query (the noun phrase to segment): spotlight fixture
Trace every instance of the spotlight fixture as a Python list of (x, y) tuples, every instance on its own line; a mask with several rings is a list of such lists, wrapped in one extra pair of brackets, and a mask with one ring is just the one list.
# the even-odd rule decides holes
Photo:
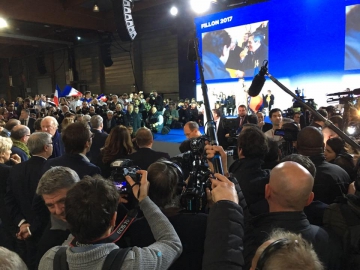
[(4, 28), (8, 27), (8, 24), (6, 20), (2, 18), (0, 18), (0, 28)]
[(81, 40), (81, 37), (79, 36), (77, 36), (77, 40)]
[(193, 10), (197, 13), (203, 13), (209, 10), (210, 6), (212, 2), (212, 0), (190, 0), (190, 4)]
[(172, 8), (171, 6), (170, 13), (171, 15), (176, 16), (178, 14), (178, 10), (177, 7), (173, 6)]
[(99, 12), (100, 10), (98, 6), (96, 0), (93, 7), (93, 12)]

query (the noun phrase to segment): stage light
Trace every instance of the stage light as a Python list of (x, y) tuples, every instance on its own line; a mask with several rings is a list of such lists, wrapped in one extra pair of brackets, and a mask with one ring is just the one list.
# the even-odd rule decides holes
[(93, 12), (99, 12), (100, 10), (97, 4), (97, 3), (96, 1), (93, 7)]
[(0, 28), (4, 28), (8, 27), (7, 21), (5, 19), (1, 18), (0, 19)]
[(173, 6), (170, 10), (170, 14), (174, 16), (176, 16), (178, 14), (178, 10), (177, 7)]
[(210, 7), (212, 1), (210, 0), (190, 0), (190, 4), (193, 10), (197, 13), (203, 13), (207, 11)]
[(77, 40), (81, 40), (81, 37), (79, 36), (77, 36)]

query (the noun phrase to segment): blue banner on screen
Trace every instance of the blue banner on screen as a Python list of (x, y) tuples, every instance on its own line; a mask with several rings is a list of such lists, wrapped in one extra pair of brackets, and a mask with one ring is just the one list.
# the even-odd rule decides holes
[[(223, 92), (227, 96), (236, 95), (237, 105), (246, 102), (245, 92), (254, 76), (262, 65), (263, 60), (268, 60), (268, 67), (271, 74), (292, 90), (304, 88), (307, 98), (314, 98), (319, 105), (326, 105), (326, 93), (341, 92), (347, 88), (354, 89), (360, 87), (360, 0), (349, 0), (345, 1), (333, 0), (303, 0), (299, 1), (289, 0), (271, 0), (197, 18), (194, 20), (203, 62), (205, 80), (208, 84), (210, 98), (215, 95), (214, 100), (219, 100), (219, 93)], [(272, 90), (275, 96), (275, 106), (291, 106), (291, 98), (287, 97), (271, 83), (267, 81), (262, 91)]]

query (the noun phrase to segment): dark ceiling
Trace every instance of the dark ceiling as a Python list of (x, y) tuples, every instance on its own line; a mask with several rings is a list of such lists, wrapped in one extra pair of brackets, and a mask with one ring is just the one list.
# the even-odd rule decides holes
[[(0, 17), (4, 18), (8, 21), (9, 27), (4, 29), (0, 29), (0, 58), (22, 57), (32, 51), (52, 48), (52, 49), (76, 44), (78, 36), (87, 41), (93, 41), (98, 40), (99, 33), (110, 32), (116, 32), (116, 28), (114, 20), (114, 14), (112, 6), (112, 0), (4, 0), (0, 0)], [(168, 8), (175, 3), (184, 5), (188, 0), (134, 0), (134, 4), (132, 12), (137, 25), (141, 27), (141, 18), (147, 18), (146, 21), (151, 17), (158, 20), (160, 16), (164, 16), (164, 10)], [(214, 0), (214, 7), (213, 12), (242, 5), (246, 5), (265, 0)], [(99, 6), (100, 12), (96, 13), (92, 10), (95, 3)]]

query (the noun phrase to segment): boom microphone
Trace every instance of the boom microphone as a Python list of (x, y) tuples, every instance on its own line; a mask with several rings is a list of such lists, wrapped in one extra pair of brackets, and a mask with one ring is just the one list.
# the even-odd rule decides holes
[(267, 74), (267, 69), (268, 61), (266, 60), (264, 60), (263, 65), (260, 70), (259, 72), (254, 78), (248, 91), (248, 93), (251, 97), (255, 97), (258, 96), (262, 89), (266, 80), (265, 77), (266, 72)]

